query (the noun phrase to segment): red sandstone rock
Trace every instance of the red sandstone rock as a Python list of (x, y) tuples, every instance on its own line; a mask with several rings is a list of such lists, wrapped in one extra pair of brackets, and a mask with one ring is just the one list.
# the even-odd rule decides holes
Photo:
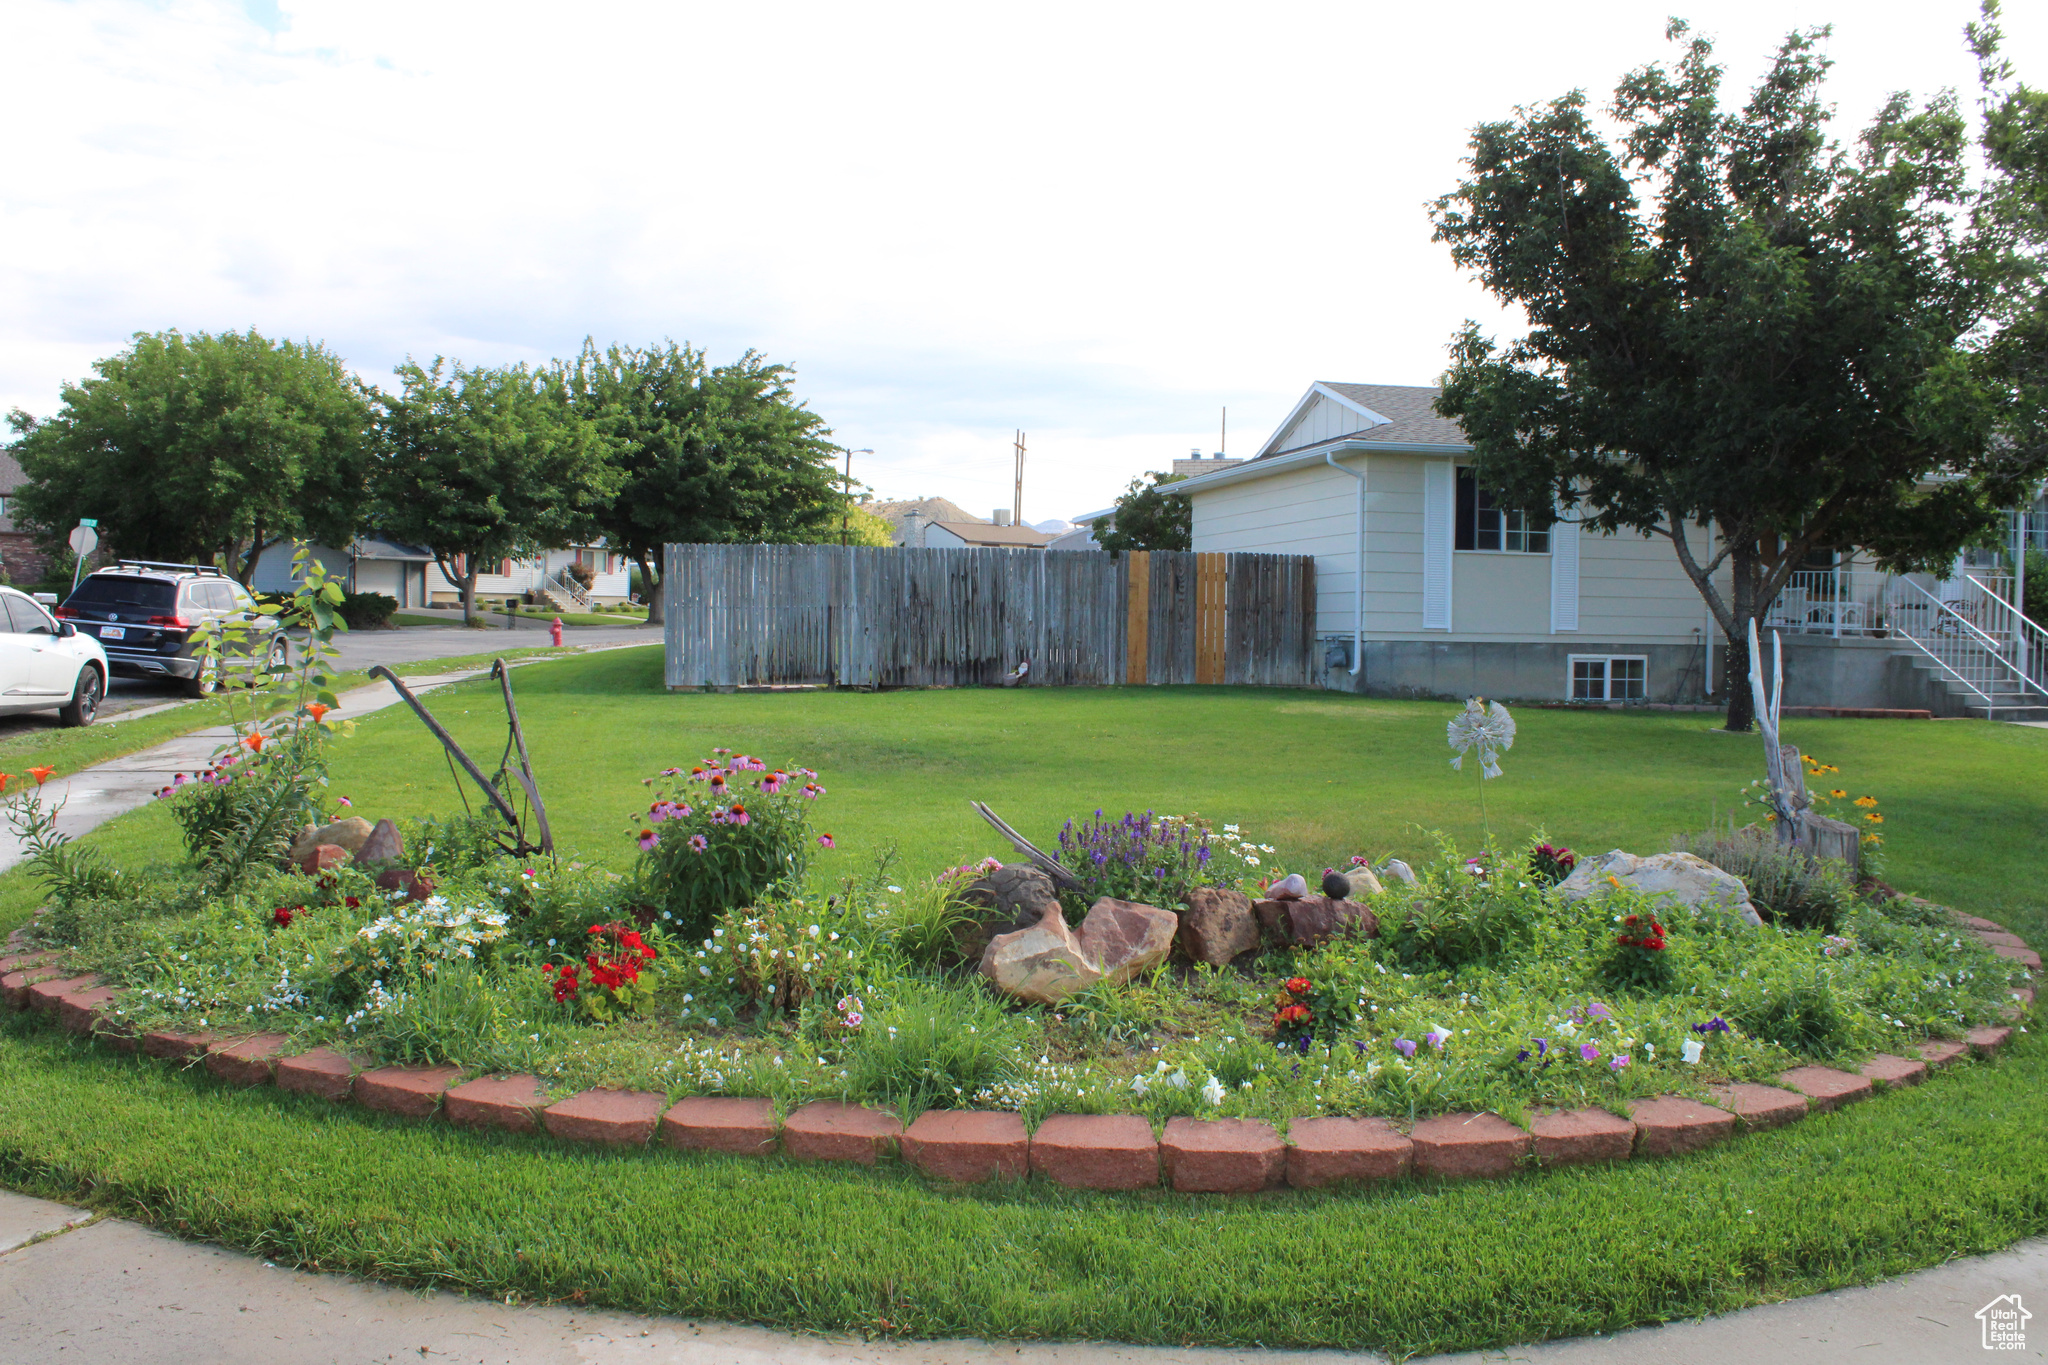
[(1587, 1164), (1628, 1159), (1635, 1150), (1636, 1124), (1602, 1109), (1588, 1108), (1538, 1115), (1531, 1122), (1532, 1149), (1543, 1165)]
[(545, 1091), (537, 1076), (519, 1074), (479, 1077), (450, 1088), (443, 1097), (443, 1115), (450, 1123), (467, 1127), (495, 1127), (520, 1132), (534, 1132), (540, 1127), (538, 1113), (549, 1105)]
[(357, 1102), (372, 1110), (414, 1118), (428, 1118), (436, 1112), (444, 1092), (461, 1073), (455, 1066), (433, 1067), (384, 1067), (362, 1073), (355, 1078), (353, 1094)]
[(1878, 1086), (1891, 1088), (1920, 1084), (1926, 1077), (1928, 1069), (1926, 1061), (1912, 1060), (1888, 1054), (1879, 1054), (1860, 1069), (1860, 1074)]
[(787, 1115), (781, 1135), (785, 1154), (800, 1160), (844, 1160), (872, 1166), (878, 1158), (892, 1154), (903, 1132), (901, 1122), (892, 1114), (852, 1104), (830, 1101), (814, 1101)]
[(57, 1012), (60, 1024), (67, 1032), (84, 1035), (93, 1034), (105, 1013), (119, 997), (119, 990), (111, 987), (93, 987), (86, 990), (67, 992), (57, 1000)]
[(1737, 1119), (1733, 1113), (1700, 1102), (1667, 1095), (1634, 1102), (1630, 1107), (1637, 1131), (1637, 1151), (1646, 1156), (1680, 1155), (1715, 1144), (1732, 1134)]
[(1348, 900), (1334, 900), (1324, 895), (1313, 895), (1282, 903), (1286, 907), (1280, 921), (1290, 942), (1303, 947), (1315, 947), (1342, 933), (1355, 933), (1367, 937), (1377, 937), (1379, 930), (1377, 918), (1368, 908)]
[(1990, 920), (1975, 916), (1956, 913), (1955, 917), (1958, 922), (1975, 930), (1993, 932), (2004, 932), (2004, 926)]
[(672, 1147), (742, 1154), (766, 1155), (777, 1146), (777, 1129), (773, 1102), (768, 1100), (701, 1096), (681, 1100), (663, 1116), (659, 1128), (662, 1140)]
[(61, 967), (51, 964), (37, 966), (0, 974), (0, 1007), (20, 1011), (30, 1007), (30, 991), (34, 985), (45, 981), (62, 978), (65, 974)]
[(388, 891), (402, 891), (407, 902), (418, 902), (426, 899), (433, 893), (435, 886), (431, 876), (402, 868), (388, 868), (378, 874), (374, 882), (379, 888)]
[(345, 865), (349, 860), (350, 856), (347, 850), (337, 845), (323, 844), (314, 847), (312, 851), (297, 860), (298, 869), (309, 876), (316, 876), (326, 869)]
[(1508, 1174), (1514, 1170), (1521, 1157), (1533, 1151), (1532, 1134), (1492, 1113), (1455, 1113), (1422, 1120), (1412, 1132), (1414, 1170), (1417, 1174), (1445, 1177), (1488, 1177)]
[(95, 975), (81, 975), (69, 977), (55, 977), (39, 981), (29, 987), (27, 993), (28, 1007), (40, 1011), (54, 1014), (58, 1013), (58, 1001), (63, 995), (93, 989), (99, 985), (100, 978)]
[(1992, 945), (1992, 951), (1999, 957), (2019, 963), (2031, 971), (2038, 972), (2042, 966), (2040, 955), (2031, 948), (2002, 945)]
[(281, 1059), (276, 1067), (275, 1082), (279, 1089), (294, 1093), (308, 1094), (335, 1101), (347, 1100), (352, 1092), (354, 1080), (354, 1064), (348, 1056), (327, 1048), (319, 1048), (300, 1055)]
[(1001, 1176), (1022, 1178), (1029, 1173), (1029, 1139), (1019, 1114), (1002, 1112), (931, 1110), (920, 1115), (900, 1139), (905, 1161), (935, 1178), (961, 1183), (978, 1182)]
[(210, 1050), (205, 1057), (206, 1066), (215, 1075), (232, 1084), (248, 1087), (271, 1083), (279, 1060), (289, 1045), (289, 1038), (278, 1034), (261, 1034)]
[(214, 1043), (213, 1035), (204, 1033), (190, 1033), (173, 1030), (159, 1030), (143, 1034), (140, 1047), (146, 1055), (163, 1060), (179, 1061), (202, 1058)]
[(1218, 966), (1226, 965), (1239, 954), (1257, 946), (1259, 929), (1249, 898), (1239, 891), (1215, 887), (1198, 887), (1190, 892), (1186, 910), (1180, 913), (1178, 939), (1190, 959)]
[(1285, 1144), (1269, 1123), (1246, 1119), (1203, 1120), (1186, 1117), (1170, 1118), (1158, 1143), (1167, 1181), (1177, 1190), (1184, 1192), (1251, 1193), (1279, 1185), (1286, 1166)]
[(1105, 897), (1097, 900), (1090, 908), (1075, 936), (1083, 957), (1101, 973), (1101, 979), (1113, 985), (1125, 983), (1165, 962), (1180, 922), (1176, 913), (1154, 906)]
[(1951, 1065), (1969, 1054), (1968, 1044), (1951, 1040), (1930, 1040), (1919, 1045), (1917, 1050), (1920, 1056), (1931, 1068), (1940, 1069)]
[(1390, 1179), (1405, 1176), (1411, 1170), (1413, 1143), (1384, 1119), (1368, 1118), (1317, 1117), (1294, 1120), (1290, 1125), (1286, 1162), (1288, 1183), (1298, 1188), (1317, 1188), (1345, 1181)]
[(549, 1134), (566, 1141), (616, 1146), (644, 1146), (650, 1141), (667, 1103), (666, 1095), (656, 1092), (638, 1092), (592, 1088), (544, 1109), (540, 1117)]
[(1784, 1125), (1805, 1117), (1809, 1111), (1809, 1103), (1805, 1095), (1794, 1091), (1752, 1083), (1738, 1083), (1714, 1088), (1710, 1091), (1718, 1105), (1734, 1114), (1740, 1127), (1748, 1131), (1760, 1131)]
[(1971, 1051), (1981, 1057), (1992, 1057), (2010, 1038), (2014, 1030), (2008, 1026), (1971, 1028), (1964, 1037)]
[(1806, 1096), (1814, 1112), (1829, 1112), (1847, 1103), (1867, 1098), (1874, 1090), (1871, 1081), (1861, 1076), (1819, 1066), (1805, 1066), (1784, 1073), (1778, 1079), (1781, 1084)]
[(1159, 1150), (1148, 1121), (1132, 1115), (1060, 1115), (1049, 1116), (1031, 1136), (1030, 1160), (1032, 1172), (1069, 1187), (1109, 1190), (1126, 1190), (1155, 1187), (1159, 1182)]

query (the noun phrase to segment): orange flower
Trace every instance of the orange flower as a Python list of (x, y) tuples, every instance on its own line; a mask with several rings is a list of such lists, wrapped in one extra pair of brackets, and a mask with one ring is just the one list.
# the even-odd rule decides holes
[(240, 742), (254, 753), (261, 750), (265, 736), (259, 733), (246, 736)]
[(306, 710), (316, 724), (320, 722), (326, 713), (335, 708), (317, 702), (307, 704)]
[(8, 782), (15, 779), (16, 775), (0, 772), (0, 792), (4, 792)]
[(46, 766), (35, 766), (28, 769), (28, 773), (39, 786), (48, 780), (54, 773), (54, 768)]

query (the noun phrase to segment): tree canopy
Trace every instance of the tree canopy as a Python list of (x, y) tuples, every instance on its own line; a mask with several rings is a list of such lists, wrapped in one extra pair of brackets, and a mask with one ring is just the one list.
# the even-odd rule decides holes
[[(1528, 332), (1499, 346), (1469, 323), (1455, 339), (1438, 411), (1460, 421), (1473, 445), (1479, 476), (1508, 506), (1667, 539), (1728, 640), (1729, 729), (1749, 726), (1746, 631), (1814, 548), (1863, 547), (1889, 569), (1938, 568), (2037, 485), (2048, 459), (2043, 439), (2042, 203), (2048, 106), (1997, 64), (1996, 4), (1986, 4), (1986, 23), (1970, 33), (1984, 69), (1982, 168), (1972, 168), (1970, 124), (1953, 95), (1890, 98), (1849, 149), (1828, 138), (1822, 29), (1791, 35), (1743, 107), (1725, 108), (1710, 45), (1673, 21), (1678, 60), (1629, 73), (1614, 94), (1615, 141), (1603, 136), (1579, 91), (1474, 130), (1465, 182), (1434, 205), (1436, 235), (1491, 293), (1525, 313)], [(1702, 552), (1685, 530), (1712, 530)]]
[(375, 483), (379, 526), (388, 534), (432, 550), (449, 581), (461, 584), (464, 616), (474, 616), (476, 576), (487, 564), (596, 539), (600, 514), (618, 490), (623, 475), (607, 460), (607, 442), (575, 408), (562, 376), (525, 367), (467, 368), (438, 358), (426, 368), (410, 360), (396, 369), (402, 391), (379, 398)]
[(1189, 497), (1169, 491), (1167, 486), (1181, 479), (1176, 475), (1153, 472), (1148, 485), (1143, 478), (1133, 479), (1116, 503), (1113, 522), (1106, 530), (1098, 529), (1095, 539), (1104, 550), (1119, 552), (1137, 550), (1190, 550), (1192, 543), (1192, 512)]
[(287, 536), (344, 544), (361, 526), (368, 396), (337, 356), (317, 343), (274, 342), (251, 332), (136, 334), (128, 350), (94, 363), (95, 377), (63, 388), (61, 411), (41, 422), (18, 409), (10, 418), (14, 452), (28, 480), (14, 495), (14, 514), (53, 547), (82, 516), (98, 518), (104, 540), (125, 557), (221, 564), (247, 584), (262, 548)]
[(660, 619), (660, 549), (667, 542), (789, 541), (836, 538), (848, 490), (839, 488), (827, 426), (792, 395), (792, 370), (749, 351), (728, 366), (709, 366), (702, 351), (670, 342), (645, 349), (613, 345), (601, 353), (588, 339), (575, 364), (563, 367), (563, 380), (577, 410), (605, 440), (621, 480), (596, 511), (597, 522), (611, 545), (639, 563), (649, 597), (651, 621)]

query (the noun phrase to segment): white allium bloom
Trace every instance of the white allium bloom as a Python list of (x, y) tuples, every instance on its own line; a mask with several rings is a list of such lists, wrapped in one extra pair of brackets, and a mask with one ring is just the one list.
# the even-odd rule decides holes
[(1477, 751), (1483, 778), (1493, 778), (1502, 775), (1497, 760), (1499, 754), (1513, 748), (1516, 726), (1508, 710), (1498, 702), (1487, 704), (1475, 697), (1469, 699), (1464, 709), (1447, 724), (1448, 745), (1456, 751), (1451, 763), (1454, 770), (1461, 770), (1463, 759), (1468, 752)]

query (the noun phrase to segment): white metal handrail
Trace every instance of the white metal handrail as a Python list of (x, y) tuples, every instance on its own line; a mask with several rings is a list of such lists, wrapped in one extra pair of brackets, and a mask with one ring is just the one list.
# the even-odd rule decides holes
[(1997, 585), (2012, 583), (2010, 576), (1996, 578), (1990, 583), (1975, 575), (1966, 575), (1968, 581), (1984, 594), (2002, 619), (1999, 624), (2010, 637), (2007, 662), (2036, 690), (2048, 695), (2040, 680), (2048, 663), (2048, 631), (2026, 616)]
[[(1895, 578), (1888, 590), (1887, 615), (1899, 634), (1974, 698), (1991, 719), (1998, 709), (2030, 708), (2048, 702), (2048, 691), (2011, 664), (1999, 639), (1982, 628), (1953, 603), (1938, 597), (1910, 578)], [(2026, 699), (2029, 692), (2041, 695), (2043, 703)]]
[(589, 603), (589, 593), (569, 573), (566, 568), (543, 579), (545, 589), (561, 592), (568, 597), (579, 607), (587, 607)]

